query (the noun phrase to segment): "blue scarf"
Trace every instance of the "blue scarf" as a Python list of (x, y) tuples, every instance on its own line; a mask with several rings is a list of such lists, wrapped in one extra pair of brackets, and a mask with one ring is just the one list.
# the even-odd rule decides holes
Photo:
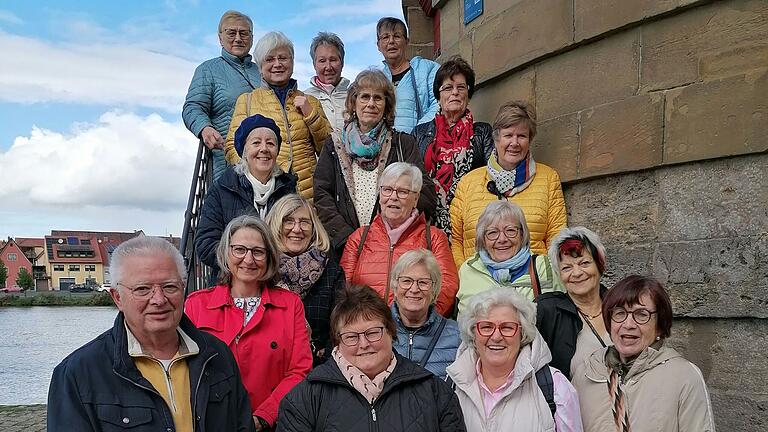
[(389, 130), (382, 119), (376, 126), (366, 133), (361, 133), (357, 122), (353, 121), (348, 124), (342, 132), (342, 141), (349, 156), (358, 163), (359, 166), (368, 171), (375, 169), (378, 164), (378, 157), (383, 144), (387, 137)]
[(502, 262), (495, 262), (484, 249), (479, 252), (479, 257), (488, 270), (493, 279), (500, 284), (506, 284), (514, 281), (526, 273), (528, 269), (531, 256), (530, 248), (526, 245), (514, 256)]

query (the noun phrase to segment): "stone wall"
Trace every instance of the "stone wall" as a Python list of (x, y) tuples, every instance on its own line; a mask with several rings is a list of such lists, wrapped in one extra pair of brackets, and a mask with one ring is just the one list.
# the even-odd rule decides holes
[(439, 10), (441, 54), (438, 62), (458, 53), (472, 63), (477, 75), (477, 89), (470, 106), (477, 120), (492, 121), (500, 104), (511, 99), (526, 99), (536, 107), (540, 127), (532, 146), (536, 159), (555, 167), (563, 178), (569, 224), (589, 226), (603, 237), (610, 257), (606, 279), (610, 284), (630, 273), (653, 274), (669, 289), (677, 316), (670, 343), (701, 368), (709, 385), (719, 430), (768, 432), (768, 256), (768, 0), (484, 0), (484, 14), (468, 25), (463, 25), (463, 0), (433, 0), (433, 7)]

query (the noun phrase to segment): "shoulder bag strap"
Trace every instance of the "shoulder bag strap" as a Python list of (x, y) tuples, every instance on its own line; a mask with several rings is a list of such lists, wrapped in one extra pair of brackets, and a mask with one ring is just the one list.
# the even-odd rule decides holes
[(359, 260), (368, 232), (370, 228), (370, 225), (366, 225), (363, 230), (357, 250), (356, 254), (356, 258)]
[(246, 118), (251, 116), (251, 103), (252, 95), (249, 94), (246, 101)]
[(415, 68), (411, 67), (410, 73), (412, 85), (414, 90), (414, 94), (416, 106), (417, 114), (417, 124), (422, 115), (421, 102), (420, 102), (418, 89), (415, 77)]
[(537, 255), (533, 254), (530, 261), (529, 266), (529, 274), (534, 295), (534, 299), (538, 298), (541, 293), (540, 282), (539, 276), (537, 272), (536, 265), (536, 259)]
[(535, 374), (537, 383), (550, 409), (550, 410), (554, 419), (557, 407), (554, 398), (554, 384), (552, 374), (548, 363), (541, 368)]
[(443, 331), (447, 321), (446, 319), (438, 315), (440, 322), (438, 326), (437, 330), (435, 334), (432, 338), (429, 344), (423, 357), (418, 363), (421, 367), (425, 367), (425, 366), (439, 339)]

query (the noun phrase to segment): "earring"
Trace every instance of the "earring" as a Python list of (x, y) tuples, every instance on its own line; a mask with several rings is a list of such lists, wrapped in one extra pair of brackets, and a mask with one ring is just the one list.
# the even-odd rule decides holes
[(658, 341), (661, 339), (660, 336), (657, 336), (655, 339)]

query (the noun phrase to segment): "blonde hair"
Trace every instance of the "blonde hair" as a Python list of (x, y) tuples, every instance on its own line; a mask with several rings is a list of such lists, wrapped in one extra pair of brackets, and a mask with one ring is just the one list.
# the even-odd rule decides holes
[(330, 238), (322, 224), (314, 208), (309, 201), (297, 194), (289, 194), (278, 200), (274, 205), (267, 216), (267, 222), (274, 237), (278, 249), (282, 252), (286, 252), (286, 248), (282, 238), (282, 228), (283, 220), (300, 208), (307, 208), (313, 225), (313, 238), (312, 245), (316, 247), (323, 252), (327, 252), (331, 246)]
[(510, 101), (505, 103), (500, 107), (492, 127), (493, 140), (498, 140), (500, 130), (512, 127), (522, 123), (527, 126), (529, 131), (529, 141), (532, 141), (536, 134), (537, 128), (535, 109), (528, 103), (524, 101), (516, 100), (518, 101)]

